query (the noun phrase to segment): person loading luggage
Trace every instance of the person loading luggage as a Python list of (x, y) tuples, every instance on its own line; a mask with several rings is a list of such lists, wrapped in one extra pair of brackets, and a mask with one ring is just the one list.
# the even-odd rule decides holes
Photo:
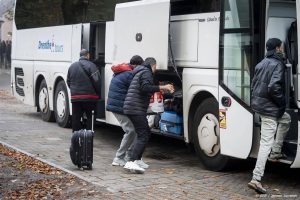
[(81, 118), (83, 117), (83, 113), (87, 114), (86, 115), (87, 119), (86, 129), (91, 130), (92, 128), (92, 111), (96, 109), (96, 103), (99, 98), (101, 89), (101, 80), (100, 73), (95, 64), (89, 61), (90, 54), (86, 49), (82, 49), (80, 53), (80, 59), (76, 62), (71, 65), (68, 71), (67, 78), (67, 84), (70, 89), (71, 93), (72, 113), (72, 132), (77, 131), (83, 129), (83, 126), (81, 122)]
[(126, 63), (115, 65), (111, 68), (114, 74), (110, 84), (106, 109), (112, 112), (120, 124), (122, 128), (125, 133), (121, 142), (120, 146), (112, 163), (113, 166), (123, 166), (126, 164), (126, 160), (130, 158), (132, 148), (136, 135), (135, 129), (130, 119), (125, 115), (124, 116), (123, 107), (126, 95), (131, 82), (133, 78), (132, 70), (137, 66), (143, 64), (143, 60), (140, 56), (136, 55), (131, 58), (131, 59), (129, 64), (124, 64)]
[(174, 92), (174, 87), (170, 84), (160, 86), (153, 83), (153, 74), (156, 70), (156, 60), (151, 57), (145, 59), (145, 62), (141, 65), (136, 67), (133, 71), (134, 77), (129, 87), (128, 92), (126, 96), (123, 109), (125, 113), (133, 123), (137, 136), (136, 140), (135, 140), (130, 161), (125, 164), (124, 168), (132, 172), (137, 173), (144, 173), (145, 169), (149, 167), (148, 165), (144, 163), (141, 159), (151, 134), (147, 119), (147, 109), (149, 105), (152, 94), (161, 90), (166, 90), (172, 93)]

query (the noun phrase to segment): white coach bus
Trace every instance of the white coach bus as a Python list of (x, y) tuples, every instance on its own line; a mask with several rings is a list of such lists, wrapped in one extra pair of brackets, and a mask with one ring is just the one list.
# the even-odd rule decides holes
[[(66, 84), (67, 71), (71, 63), (78, 60), (80, 48), (90, 49), (92, 60), (98, 58), (97, 64), (102, 74), (102, 94), (97, 107), (97, 121), (118, 125), (111, 112), (104, 111), (109, 85), (112, 75), (111, 66), (116, 63), (127, 62), (135, 53), (144, 57), (155, 57), (158, 62), (158, 70), (155, 76), (158, 81), (172, 82), (178, 90), (182, 90), (182, 101), (181, 105), (183, 112), (183, 135), (174, 136), (194, 146), (197, 154), (207, 168), (214, 170), (221, 170), (234, 158), (244, 159), (257, 156), (259, 143), (260, 127), (259, 119), (250, 108), (250, 85), (255, 65), (264, 57), (266, 39), (276, 36), (290, 45), (288, 49), (292, 56), (292, 62), (287, 73), (288, 91), (288, 111), (292, 117), (291, 128), (284, 142), (283, 151), (289, 158), (280, 161), (290, 165), (294, 168), (300, 167), (299, 111), (300, 105), (300, 89), (298, 59), (297, 20), (300, 16), (300, 2), (295, 0), (156, 0), (130, 1), (72, 0), (18, 0), (16, 4), (12, 48), (12, 90), (15, 96), (25, 103), (36, 107), (44, 121), (56, 121), (61, 128), (69, 126), (71, 113), (70, 94)], [(153, 128), (153, 133), (164, 134), (157, 128)]]

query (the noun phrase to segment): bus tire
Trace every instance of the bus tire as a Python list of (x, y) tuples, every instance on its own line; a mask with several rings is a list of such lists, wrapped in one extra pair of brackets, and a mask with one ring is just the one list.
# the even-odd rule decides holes
[(196, 153), (206, 168), (213, 171), (220, 171), (225, 169), (229, 161), (229, 157), (220, 154), (220, 138), (218, 122), (218, 102), (213, 98), (208, 98), (203, 101), (198, 107), (195, 113), (193, 123), (193, 129), (192, 127), (194, 145)]
[(38, 105), (43, 121), (50, 122), (54, 122), (54, 115), (53, 111), (50, 110), (49, 103), (49, 95), (47, 85), (45, 79), (43, 79), (41, 83), (39, 88), (38, 101)]
[(67, 88), (64, 81), (60, 81), (57, 85), (55, 90), (54, 107), (55, 118), (57, 123), (60, 127), (67, 128), (69, 128), (71, 123), (70, 109), (69, 106), (69, 100)]

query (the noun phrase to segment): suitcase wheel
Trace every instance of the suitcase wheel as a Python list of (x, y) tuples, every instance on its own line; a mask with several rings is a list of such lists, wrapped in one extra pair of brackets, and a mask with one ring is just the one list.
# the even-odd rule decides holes
[(92, 164), (88, 164), (90, 165), (87, 165), (87, 169), (92, 170)]

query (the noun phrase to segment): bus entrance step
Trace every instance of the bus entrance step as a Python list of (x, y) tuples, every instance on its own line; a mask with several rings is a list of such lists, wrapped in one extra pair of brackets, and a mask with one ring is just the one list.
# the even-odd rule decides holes
[(297, 140), (285, 140), (284, 142), (282, 151), (289, 157), (287, 158), (291, 157), (294, 158), (296, 156), (298, 143)]

